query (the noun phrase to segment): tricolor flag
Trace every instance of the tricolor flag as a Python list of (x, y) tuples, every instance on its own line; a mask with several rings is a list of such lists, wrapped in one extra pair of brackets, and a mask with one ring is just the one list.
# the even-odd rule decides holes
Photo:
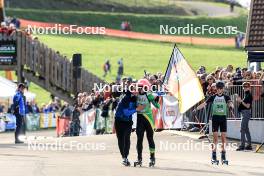
[(203, 92), (200, 82), (195, 72), (188, 63), (180, 51), (175, 45), (168, 65), (164, 79), (164, 84), (167, 85), (167, 88), (170, 93), (178, 99), (179, 103), (179, 109), (181, 113), (185, 113), (188, 110), (193, 106), (205, 98)]

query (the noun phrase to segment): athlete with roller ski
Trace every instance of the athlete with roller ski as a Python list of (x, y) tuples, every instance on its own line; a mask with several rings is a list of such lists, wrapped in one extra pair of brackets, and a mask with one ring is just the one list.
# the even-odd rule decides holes
[[(211, 96), (203, 103), (197, 107), (197, 110), (203, 109), (207, 104), (211, 103), (212, 105), (212, 128), (214, 145), (212, 145), (212, 161), (211, 159), (212, 164), (219, 164), (219, 160), (217, 160), (217, 154), (216, 154), (218, 142), (218, 133), (220, 127), (222, 142), (221, 160), (222, 164), (224, 164), (228, 165), (228, 161), (226, 158), (226, 152), (225, 148), (226, 144), (227, 121), (227, 115), (228, 111), (227, 108), (228, 106), (231, 111), (231, 113), (234, 117), (233, 112), (234, 106), (229, 96), (228, 96), (224, 94), (224, 90), (225, 84), (222, 82), (218, 82), (216, 83), (217, 91), (216, 95)], [(194, 110), (195, 114), (196, 110)]]
[(144, 106), (144, 110), (137, 111), (137, 125), (136, 129), (137, 139), (137, 146), (138, 160), (134, 163), (134, 167), (138, 166), (137, 165), (141, 166), (142, 164), (142, 157), (143, 143), (144, 133), (146, 132), (148, 142), (149, 146), (150, 156), (150, 160), (149, 167), (153, 167), (155, 164), (155, 145), (153, 137), (154, 135), (155, 122), (154, 119), (152, 112), (151, 105), (152, 104), (157, 108), (159, 108), (158, 100), (154, 98), (154, 96), (146, 90), (150, 87), (150, 82), (146, 79), (142, 79), (137, 82), (138, 89), (137, 102), (137, 106)]

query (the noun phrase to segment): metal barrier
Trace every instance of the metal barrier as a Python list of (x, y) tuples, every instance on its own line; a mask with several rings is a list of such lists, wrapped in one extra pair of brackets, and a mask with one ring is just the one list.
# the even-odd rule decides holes
[[(251, 88), (251, 92), (253, 97), (252, 108), (252, 119), (259, 120), (264, 120), (264, 99), (260, 97), (263, 91), (263, 86), (259, 85), (252, 85)], [(235, 115), (236, 119), (241, 119), (238, 109), (239, 104), (236, 100), (238, 95), (239, 96), (243, 98), (244, 94), (243, 87), (241, 86), (230, 86), (226, 88), (225, 93), (230, 96), (232, 101), (233, 101), (235, 108)], [(235, 119), (231, 117), (231, 115), (228, 115), (228, 119)]]
[[(264, 98), (261, 97), (261, 95), (264, 91), (264, 87), (261, 85), (252, 85), (251, 88), (251, 92), (253, 96), (252, 111), (252, 120), (264, 120)], [(199, 110), (195, 116), (192, 112), (200, 103), (196, 105), (184, 114), (185, 118), (185, 121), (192, 122), (194, 123), (192, 124), (201, 123), (207, 123), (211, 117), (211, 107), (210, 103), (206, 108)], [(239, 95), (242, 99), (244, 97), (244, 93), (242, 85), (233, 85), (231, 86), (227, 86), (225, 89), (225, 94), (229, 95), (234, 104), (235, 110), (234, 114), (235, 118), (234, 119), (231, 115), (229, 111), (228, 114), (228, 119), (236, 120), (240, 120), (241, 118), (240, 113), (239, 115), (238, 108), (239, 104), (236, 100)]]

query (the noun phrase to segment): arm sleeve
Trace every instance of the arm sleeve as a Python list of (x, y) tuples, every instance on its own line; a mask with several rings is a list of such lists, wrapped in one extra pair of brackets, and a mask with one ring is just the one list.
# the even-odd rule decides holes
[(136, 111), (136, 109), (123, 109), (123, 112), (126, 117), (128, 117), (135, 113)]
[(14, 108), (15, 107), (19, 105), (19, 96), (16, 94), (13, 99)]
[(252, 104), (253, 98), (251, 94), (249, 96), (244, 99), (244, 103), (248, 104)]
[(154, 106), (156, 108), (160, 108), (160, 107), (159, 103), (155, 101), (155, 99), (153, 95), (150, 94), (148, 95), (147, 96), (149, 100)]

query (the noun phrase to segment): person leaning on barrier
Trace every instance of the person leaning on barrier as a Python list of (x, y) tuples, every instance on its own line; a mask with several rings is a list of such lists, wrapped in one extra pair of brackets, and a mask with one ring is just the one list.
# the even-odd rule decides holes
[(79, 118), (81, 114), (81, 106), (80, 108), (77, 104), (76, 106), (75, 104), (74, 109), (72, 113), (72, 116), (70, 126), (70, 136), (79, 136), (80, 131), (81, 127), (80, 124), (80, 120)]
[(18, 86), (18, 88), (14, 97), (13, 98), (13, 103), (12, 107), (14, 116), (15, 114), (16, 120), (15, 138), (15, 142), (16, 144), (23, 143), (23, 141), (19, 140), (19, 136), (21, 133), (25, 119), (24, 120), (26, 112), (25, 101), (24, 93), (25, 85), (21, 83)]
[[(243, 99), (241, 99), (241, 97), (237, 96), (237, 101), (239, 104), (238, 110), (241, 116), (242, 121), (241, 122), (241, 144), (238, 148), (237, 151), (248, 150), (252, 150), (251, 141), (251, 137), (249, 129), (249, 123), (251, 116), (251, 109), (252, 105), (253, 97), (251, 93), (251, 84), (248, 82), (244, 82), (242, 86), (243, 86), (244, 92), (245, 94)], [(247, 140), (248, 145), (245, 148), (246, 138)]]

